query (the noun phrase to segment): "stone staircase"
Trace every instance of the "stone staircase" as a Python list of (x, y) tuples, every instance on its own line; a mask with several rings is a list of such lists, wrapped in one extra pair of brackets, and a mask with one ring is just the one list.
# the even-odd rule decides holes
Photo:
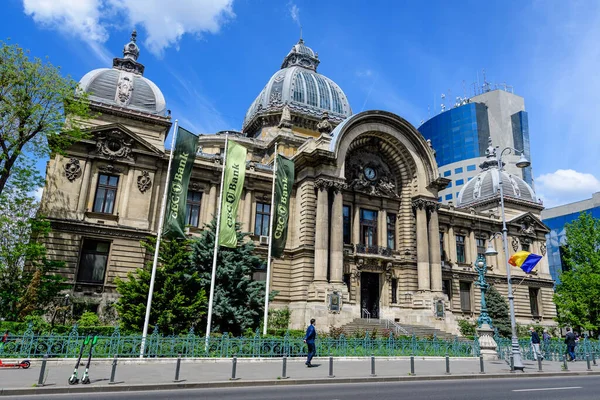
[[(413, 334), (417, 337), (432, 337), (435, 335), (438, 339), (449, 340), (454, 340), (455, 335), (432, 327), (392, 323), (391, 321), (380, 319), (355, 318), (353, 321), (343, 326), (344, 335), (351, 336), (356, 332), (362, 332), (367, 331), (372, 332), (376, 329), (379, 334), (386, 330), (396, 331), (400, 335), (407, 335), (412, 336)], [(464, 341), (469, 339), (458, 337), (459, 340)]]

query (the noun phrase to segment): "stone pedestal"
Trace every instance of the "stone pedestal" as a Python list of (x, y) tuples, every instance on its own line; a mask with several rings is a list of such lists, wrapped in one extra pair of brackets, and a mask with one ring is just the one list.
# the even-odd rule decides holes
[(498, 360), (497, 348), (497, 344), (493, 338), (494, 330), (487, 324), (482, 324), (482, 326), (476, 330), (479, 337), (480, 352), (484, 359), (485, 360)]

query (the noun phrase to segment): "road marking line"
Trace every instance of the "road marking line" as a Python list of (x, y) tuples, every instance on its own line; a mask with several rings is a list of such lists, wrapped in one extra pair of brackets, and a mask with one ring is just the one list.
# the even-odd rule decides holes
[(558, 387), (556, 388), (539, 388), (527, 389), (511, 390), (514, 392), (518, 392), (537, 391), (543, 391), (560, 390), (579, 389), (583, 387)]

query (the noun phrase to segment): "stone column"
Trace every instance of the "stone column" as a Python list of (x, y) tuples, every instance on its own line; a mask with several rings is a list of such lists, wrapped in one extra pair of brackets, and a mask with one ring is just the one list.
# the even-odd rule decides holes
[(252, 230), (251, 224), (252, 206), (252, 191), (246, 188), (244, 199), (244, 204), (242, 220), (242, 231), (247, 232), (251, 232)]
[(315, 241), (314, 274), (314, 281), (326, 282), (327, 278), (327, 271), (329, 244), (329, 230), (328, 199), (328, 191), (332, 181), (327, 181), (323, 179), (318, 179), (315, 183), (317, 190), (317, 203), (316, 218)]
[(457, 262), (456, 239), (453, 227), (449, 225), (447, 236), (448, 234), (448, 246), (447, 250), (448, 254), (448, 258), (453, 264), (457, 263)]
[(331, 229), (331, 272), (330, 281), (334, 284), (339, 283), (339, 284), (343, 283), (343, 202), (343, 198), (342, 191), (344, 184), (337, 182), (333, 184), (333, 196), (334, 196), (332, 208)]
[(382, 207), (379, 213), (380, 214), (379, 221), (380, 221), (379, 226), (380, 224), (379, 231), (379, 236), (380, 238), (378, 242), (378, 245), (382, 247), (387, 248), (387, 211), (383, 208)]
[(438, 210), (440, 206), (438, 203), (431, 202), (428, 206), (430, 214), (429, 225), (429, 254), (431, 266), (431, 290), (434, 292), (442, 292), (442, 276), (441, 259), (439, 235), (439, 231)]
[(465, 259), (467, 264), (472, 264), (476, 261), (477, 257), (477, 251), (475, 237), (475, 233), (472, 229), (466, 239), (466, 243), (467, 241), (465, 252), (466, 250), (466, 255)]
[(209, 192), (209, 196), (206, 216), (207, 220), (206, 222), (209, 223), (215, 218), (217, 217), (217, 210), (216, 206), (217, 200), (217, 185), (211, 182)]
[(86, 203), (89, 196), (89, 191), (91, 176), (91, 170), (92, 168), (91, 161), (84, 161), (84, 168), (79, 197), (78, 202), (78, 206), (77, 211), (80, 213), (84, 213), (86, 210)]
[(494, 247), (498, 253), (496, 257), (498, 269), (497, 273), (506, 274), (507, 260), (505, 256), (504, 251), (502, 236), (498, 235), (494, 240)]
[(132, 167), (127, 169), (127, 173), (125, 176), (125, 182), (124, 189), (121, 196), (120, 196), (117, 212), (121, 218), (127, 218), (128, 214), (129, 202), (129, 198), (131, 193), (133, 182), (133, 176), (136, 170)]
[(355, 204), (357, 203), (353, 204), (353, 215), (354, 215), (352, 223), (352, 244), (355, 245), (359, 243), (360, 243), (360, 208)]
[(429, 253), (429, 244), (427, 230), (426, 200), (419, 199), (412, 202), (416, 212), (416, 230), (417, 252), (418, 285), (418, 291), (430, 291), (430, 276)]

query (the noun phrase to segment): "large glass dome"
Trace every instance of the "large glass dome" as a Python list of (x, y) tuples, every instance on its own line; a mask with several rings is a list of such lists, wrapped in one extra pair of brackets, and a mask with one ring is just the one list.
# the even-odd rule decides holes
[(320, 119), (324, 112), (328, 112), (330, 121), (338, 124), (353, 113), (346, 96), (340, 87), (330, 79), (323, 75), (317, 73), (317, 67), (320, 62), (317, 54), (301, 40), (294, 46), (284, 60), (281, 69), (274, 74), (249, 108), (245, 117), (243, 127), (245, 128), (261, 115), (279, 111), (286, 105), (295, 113)]

